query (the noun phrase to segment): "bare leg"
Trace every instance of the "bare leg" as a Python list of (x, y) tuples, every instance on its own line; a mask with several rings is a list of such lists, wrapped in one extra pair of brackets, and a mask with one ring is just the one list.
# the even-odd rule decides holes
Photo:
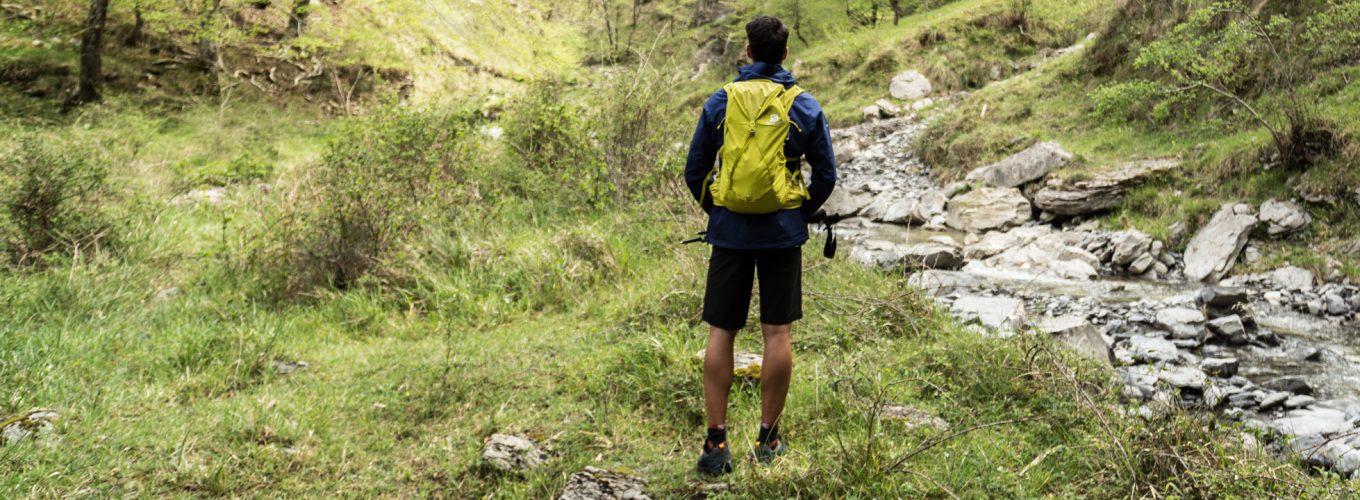
[(761, 324), (764, 337), (764, 361), (761, 371), (761, 379), (760, 383), (762, 400), (761, 413), (761, 423), (775, 426), (784, 408), (790, 383), (793, 364), (791, 348), (791, 324), (775, 325)]
[(703, 380), (708, 428), (725, 427), (730, 389), (733, 379), (733, 345), (735, 333), (712, 325), (703, 365)]

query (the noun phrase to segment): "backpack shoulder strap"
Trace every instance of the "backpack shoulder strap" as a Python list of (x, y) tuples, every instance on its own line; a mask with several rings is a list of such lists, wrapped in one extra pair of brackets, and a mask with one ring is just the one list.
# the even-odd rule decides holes
[(784, 91), (782, 97), (785, 113), (789, 118), (789, 123), (801, 133), (803, 131), (796, 121), (792, 119), (791, 110), (795, 102), (797, 97), (804, 93), (803, 89), (797, 85), (793, 85)]

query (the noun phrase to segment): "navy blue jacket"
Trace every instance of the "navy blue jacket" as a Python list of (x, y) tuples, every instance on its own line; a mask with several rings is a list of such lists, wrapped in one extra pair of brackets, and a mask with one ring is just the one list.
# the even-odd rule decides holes
[[(706, 178), (711, 172), (723, 143), (723, 131), (720, 126), (726, 114), (727, 94), (720, 89), (707, 100), (691, 143), (685, 170), (685, 180), (696, 201), (702, 201), (702, 208), (709, 214), (706, 241), (717, 247), (746, 250), (787, 248), (800, 246), (808, 239), (807, 218), (818, 210), (830, 195), (836, 182), (836, 167), (828, 122), (818, 102), (806, 92), (796, 97), (789, 118), (798, 126), (791, 129), (785, 152), (792, 168), (801, 168), (801, 159), (805, 158), (812, 169), (808, 188), (810, 196), (800, 208), (761, 215), (738, 214), (721, 207), (713, 206), (709, 195), (701, 196)], [(741, 68), (736, 81), (767, 79), (791, 88), (795, 83), (793, 76), (778, 65), (758, 62)]]

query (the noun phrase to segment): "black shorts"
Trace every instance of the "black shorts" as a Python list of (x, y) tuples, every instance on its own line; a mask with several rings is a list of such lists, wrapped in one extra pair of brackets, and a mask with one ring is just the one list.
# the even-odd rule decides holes
[(768, 250), (738, 250), (713, 247), (708, 270), (703, 312), (703, 320), (711, 325), (735, 332), (745, 326), (752, 295), (753, 280), (759, 275), (760, 319), (762, 324), (777, 325), (789, 324), (802, 318), (801, 251), (800, 247)]

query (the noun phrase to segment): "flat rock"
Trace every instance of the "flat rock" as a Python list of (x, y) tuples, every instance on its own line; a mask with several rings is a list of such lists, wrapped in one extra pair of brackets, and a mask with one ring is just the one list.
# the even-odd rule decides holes
[(1053, 232), (1051, 227), (1043, 225), (1018, 227), (1005, 231), (991, 231), (983, 234), (974, 242), (964, 246), (964, 257), (969, 260), (977, 260), (989, 258), (1010, 249), (1026, 245)]
[(912, 101), (923, 98), (930, 94), (932, 90), (932, 86), (930, 82), (924, 75), (917, 71), (913, 70), (907, 70), (896, 75), (890, 80), (889, 90), (892, 97), (899, 100)]
[[(763, 358), (761, 355), (742, 351), (736, 351), (733, 356), (734, 362), (733, 373), (736, 378), (747, 378), (756, 380), (760, 380)], [(706, 349), (702, 349), (696, 355), (697, 359), (701, 361), (705, 358)]]
[(1207, 286), (1198, 293), (1196, 299), (1198, 305), (1221, 310), (1237, 310), (1248, 302), (1248, 292), (1246, 288), (1238, 287)]
[(1271, 274), (1271, 279), (1283, 289), (1289, 291), (1301, 291), (1308, 292), (1313, 290), (1315, 285), (1316, 279), (1315, 274), (1310, 270), (1294, 266), (1287, 266), (1274, 270)]
[(1353, 429), (1353, 425), (1346, 419), (1343, 411), (1329, 408), (1314, 407), (1312, 408), (1292, 410), (1284, 417), (1274, 421), (1273, 426), (1281, 433), (1297, 436), (1326, 435), (1347, 432)]
[(1294, 394), (1312, 395), (1313, 389), (1302, 376), (1281, 376), (1266, 381), (1260, 384), (1264, 388)]
[(55, 428), (54, 424), (59, 418), (59, 414), (53, 411), (42, 410), (29, 412), (23, 415), (8, 419), (0, 423), (0, 446), (11, 445), (52, 433)]
[(558, 500), (650, 500), (649, 496), (644, 493), (645, 481), (638, 477), (610, 471), (590, 466), (586, 466), (583, 471), (572, 474)]
[(951, 306), (951, 313), (964, 322), (976, 322), (990, 329), (1005, 333), (1013, 333), (1017, 331), (1023, 326), (1025, 314), (1023, 301), (1013, 298), (999, 297), (964, 296), (955, 300)]
[(1052, 170), (1066, 165), (1072, 160), (1073, 155), (1056, 142), (1041, 142), (996, 163), (978, 168), (967, 174), (966, 180), (982, 183), (990, 187), (1019, 187), (1030, 182), (1041, 179)]
[(913, 269), (934, 269), (955, 270), (963, 265), (963, 259), (960, 247), (936, 242), (927, 242), (903, 246), (901, 250), (902, 263)]
[(1239, 367), (1239, 362), (1237, 358), (1218, 358), (1212, 357), (1201, 360), (1200, 367), (1204, 372), (1212, 376), (1226, 378), (1231, 377), (1237, 374)]
[(1225, 204), (1220, 208), (1209, 222), (1192, 238), (1185, 252), (1185, 274), (1188, 279), (1195, 281), (1216, 282), (1226, 276), (1233, 266), (1246, 243), (1251, 230), (1255, 225), (1257, 220), (1250, 206), (1243, 204)]
[(876, 215), (877, 220), (887, 223), (917, 225), (930, 223), (935, 217), (944, 214), (947, 200), (941, 192), (931, 190), (921, 193), (918, 197), (895, 201), (888, 205)]
[(947, 431), (950, 427), (947, 421), (931, 413), (912, 406), (902, 405), (886, 405), (880, 409), (880, 418), (898, 422), (910, 429), (921, 427), (926, 427), (941, 431)]
[(1030, 203), (1017, 188), (990, 188), (982, 187), (960, 195), (948, 201), (947, 206), (946, 223), (953, 228), (970, 232), (980, 232), (1017, 226), (1021, 225), (1030, 220), (1032, 209)]
[(1287, 409), (1305, 408), (1311, 406), (1316, 402), (1316, 398), (1306, 395), (1294, 395), (1287, 398), (1283, 405)]
[[(1135, 230), (1127, 230), (1114, 233), (1110, 236), (1110, 240), (1114, 247), (1112, 262), (1117, 265), (1127, 267), (1133, 263), (1142, 256), (1148, 254), (1153, 244), (1153, 238), (1145, 233)], [(1148, 262), (1149, 267), (1152, 262)]]
[(836, 188), (822, 207), (828, 214), (849, 217), (857, 215), (871, 204), (874, 198), (871, 194), (858, 190)]
[(1111, 209), (1118, 205), (1127, 190), (1160, 173), (1178, 168), (1180, 164), (1179, 160), (1171, 159), (1154, 159), (1126, 163), (1112, 169), (1100, 172), (1089, 178), (1079, 180), (1049, 179), (1034, 195), (1034, 205), (1042, 211), (1059, 215), (1070, 216), (1082, 215)]
[(1305, 228), (1312, 222), (1312, 218), (1302, 207), (1291, 201), (1279, 201), (1271, 199), (1261, 205), (1259, 213), (1259, 221), (1267, 225), (1267, 232), (1269, 236), (1274, 237), (1283, 236), (1297, 232)]
[(1230, 315), (1223, 317), (1214, 319), (1207, 322), (1208, 329), (1216, 338), (1233, 345), (1241, 345), (1247, 343), (1249, 338), (1244, 324), (1239, 315)]
[(982, 261), (974, 261), (967, 265), (973, 268), (980, 266), (995, 269), (1013, 270), (1037, 276), (1074, 280), (1089, 280), (1098, 276), (1099, 258), (1067, 239), (1068, 234), (1055, 232), (1020, 246), (1011, 248), (997, 255)]
[(1047, 317), (1039, 321), (1038, 329), (1053, 335), (1055, 339), (1066, 345), (1078, 354), (1107, 366), (1113, 366), (1113, 353), (1097, 329), (1082, 315), (1069, 315), (1058, 317)]
[(951, 293), (988, 286), (986, 281), (972, 274), (954, 271), (932, 270), (924, 270), (912, 274), (908, 279), (908, 285), (921, 290), (931, 295), (936, 296), (946, 295)]
[(1208, 377), (1204, 372), (1197, 368), (1181, 366), (1165, 366), (1160, 368), (1155, 372), (1159, 380), (1172, 387), (1183, 389), (1203, 390), (1208, 383)]
[(1155, 322), (1156, 326), (1170, 332), (1173, 339), (1203, 339), (1204, 332), (1205, 317), (1201, 311), (1195, 309), (1175, 307), (1161, 309), (1156, 313)]
[(1126, 345), (1116, 351), (1117, 357), (1130, 363), (1153, 363), (1173, 361), (1179, 358), (1179, 351), (1176, 345), (1169, 340), (1139, 335), (1131, 336)]
[(495, 469), (509, 472), (530, 470), (541, 466), (549, 456), (539, 448), (532, 440), (518, 436), (503, 434), (494, 434), (485, 441), (482, 457), (484, 463), (488, 466)]

